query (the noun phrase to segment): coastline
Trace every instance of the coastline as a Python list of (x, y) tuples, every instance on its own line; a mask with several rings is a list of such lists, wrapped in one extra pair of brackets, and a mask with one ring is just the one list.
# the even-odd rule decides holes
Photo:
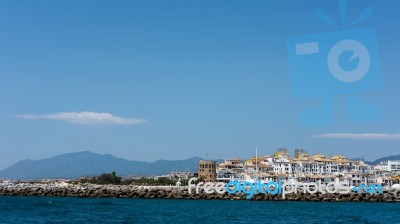
[(0, 186), (0, 195), (17, 196), (38, 196), (61, 197), (101, 198), (141, 198), (154, 199), (158, 198), (163, 199), (186, 199), (193, 200), (197, 199), (210, 200), (244, 200), (267, 201), (293, 201), (334, 202), (400, 202), (400, 191), (390, 190), (384, 190), (382, 194), (369, 194), (364, 192), (359, 194), (352, 192), (348, 194), (328, 193), (324, 194), (320, 193), (312, 194), (305, 193), (287, 194), (284, 200), (281, 194), (272, 195), (270, 194), (256, 194), (250, 199), (246, 199), (246, 195), (243, 193), (231, 195), (227, 193), (223, 194), (214, 193), (210, 194), (206, 194), (203, 189), (198, 193), (189, 194), (187, 186), (146, 186), (124, 185), (79, 185), (57, 186), (45, 184), (19, 184), (17, 185)]

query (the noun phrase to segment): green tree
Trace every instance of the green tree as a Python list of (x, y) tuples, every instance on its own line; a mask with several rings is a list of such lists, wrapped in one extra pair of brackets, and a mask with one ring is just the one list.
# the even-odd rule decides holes
[(117, 176), (114, 170), (112, 173), (104, 173), (98, 176), (87, 179), (85, 179), (83, 180), (89, 183), (96, 184), (117, 184), (117, 185), (121, 184), (122, 180), (122, 177)]

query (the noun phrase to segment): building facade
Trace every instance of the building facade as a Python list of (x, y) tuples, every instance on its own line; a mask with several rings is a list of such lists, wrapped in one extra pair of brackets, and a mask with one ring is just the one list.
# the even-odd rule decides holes
[(209, 160), (200, 160), (199, 163), (198, 172), (198, 176), (203, 178), (202, 179), (206, 182), (216, 182), (217, 178), (217, 174), (216, 172), (217, 166), (215, 161)]
[[(240, 159), (232, 159), (226, 160), (222, 163), (218, 164), (217, 173), (217, 181), (229, 182), (234, 179), (239, 180), (249, 180), (260, 179), (264, 180), (273, 179), (295, 179), (304, 181), (316, 181), (329, 182), (337, 178), (349, 182), (349, 184), (356, 185), (371, 177), (375, 172), (373, 166), (365, 164), (362, 160), (350, 160), (342, 155), (336, 155), (329, 158), (324, 155), (318, 154), (311, 156), (308, 155), (306, 150), (302, 149), (295, 150), (295, 157), (292, 159), (286, 149), (282, 148), (276, 151), (272, 156), (267, 155), (259, 157), (254, 157), (242, 162)], [(391, 168), (395, 168), (400, 170), (400, 166), (394, 165), (390, 163)]]
[(399, 173), (400, 171), (400, 160), (389, 160), (387, 161), (382, 161), (375, 167), (377, 170), (381, 170), (390, 172)]

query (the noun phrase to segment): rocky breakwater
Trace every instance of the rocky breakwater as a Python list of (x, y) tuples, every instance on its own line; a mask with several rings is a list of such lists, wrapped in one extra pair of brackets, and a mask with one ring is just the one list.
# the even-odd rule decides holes
[(246, 193), (234, 194), (230, 194), (226, 192), (222, 194), (218, 193), (205, 193), (202, 188), (197, 194), (194, 189), (190, 194), (187, 187), (163, 186), (153, 187), (155, 186), (113, 185), (78, 185), (30, 184), (14, 184), (12, 185), (0, 185), (0, 195), (21, 196), (46, 196), (69, 197), (111, 198), (145, 198), (184, 199), (227, 200), (246, 200), (269, 201), (281, 201), (285, 200), (292, 201), (316, 201), (339, 202), (400, 202), (400, 191), (386, 189), (380, 194), (358, 193), (352, 192), (348, 194), (332, 194), (328, 193), (324, 194), (320, 193), (312, 194), (301, 193), (293, 194), (295, 193), (287, 194), (284, 199), (281, 194), (255, 194), (248, 200)]

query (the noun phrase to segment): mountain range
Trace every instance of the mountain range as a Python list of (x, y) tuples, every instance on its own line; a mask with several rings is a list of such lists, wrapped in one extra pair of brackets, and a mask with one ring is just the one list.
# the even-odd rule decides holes
[[(103, 155), (87, 151), (62, 154), (51, 158), (36, 160), (22, 160), (1, 171), (0, 172), (0, 178), (19, 179), (31, 179), (54, 178), (75, 178), (89, 176), (93, 176), (114, 171), (120, 176), (160, 175), (170, 174), (173, 171), (180, 171), (197, 172), (198, 161), (202, 158), (195, 157), (184, 160), (159, 160), (154, 162), (132, 161), (120, 158), (107, 154)], [(389, 160), (400, 160), (400, 154), (381, 158), (374, 161), (364, 161), (368, 164), (375, 165), (382, 161)], [(218, 163), (223, 160), (217, 160)]]
[(393, 160), (400, 160), (400, 155), (393, 155), (391, 156), (383, 157), (373, 161), (363, 161), (366, 163), (370, 165), (376, 165), (382, 161)]
[(75, 178), (87, 176), (93, 176), (114, 171), (120, 176), (137, 175), (162, 175), (169, 174), (173, 171), (181, 171), (196, 172), (198, 163), (201, 158), (195, 157), (184, 160), (159, 160), (154, 162), (132, 161), (120, 158), (107, 154), (103, 155), (87, 151), (63, 154), (51, 158), (36, 160), (22, 160), (1, 171), (0, 172), (0, 178), (21, 179), (63, 178)]

